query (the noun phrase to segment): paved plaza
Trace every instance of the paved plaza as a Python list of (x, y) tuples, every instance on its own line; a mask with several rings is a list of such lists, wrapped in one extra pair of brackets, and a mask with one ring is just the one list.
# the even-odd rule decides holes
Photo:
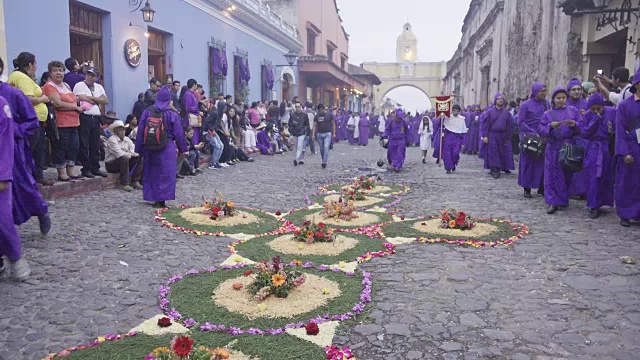
[[(583, 202), (572, 201), (570, 207), (553, 215), (546, 215), (543, 197), (525, 200), (514, 173), (495, 181), (482, 171), (479, 158), (463, 155), (458, 171), (449, 176), (432, 162), (421, 164), (419, 148), (408, 149), (408, 167), (399, 174), (381, 173), (384, 182), (408, 185), (411, 189), (400, 204), (402, 214), (411, 217), (433, 215), (446, 208), (457, 208), (473, 216), (504, 218), (528, 225), (531, 233), (511, 247), (474, 249), (445, 245), (411, 244), (397, 246), (397, 254), (366, 262), (361, 268), (374, 274), (374, 297), (367, 316), (358, 318), (359, 325), (340, 328), (335, 343), (352, 347), (359, 359), (639, 359), (640, 347), (640, 265), (623, 263), (620, 258), (627, 255), (640, 261), (640, 226), (624, 229), (611, 209), (599, 220), (590, 220)], [(69, 346), (87, 343), (106, 333), (124, 333), (158, 313), (158, 288), (172, 275), (219, 264), (229, 256), (227, 246), (231, 239), (193, 236), (164, 228), (154, 221), (154, 211), (139, 192), (132, 194), (114, 190), (59, 200), (50, 206), (54, 227), (47, 239), (40, 237), (36, 219), (21, 227), (26, 257), (32, 265), (32, 277), (25, 283), (0, 282), (0, 360), (38, 359)], [(335, 146), (327, 170), (321, 170), (319, 155), (309, 156), (304, 166), (292, 167), (293, 154), (257, 158), (255, 163), (241, 165), (178, 181), (177, 200), (170, 205), (199, 204), (203, 195), (210, 197), (217, 190), (239, 205), (284, 212), (305, 205), (304, 196), (313, 194), (319, 185), (348, 182), (364, 168), (372, 168), (385, 155), (377, 144), (357, 148), (342, 143)]]

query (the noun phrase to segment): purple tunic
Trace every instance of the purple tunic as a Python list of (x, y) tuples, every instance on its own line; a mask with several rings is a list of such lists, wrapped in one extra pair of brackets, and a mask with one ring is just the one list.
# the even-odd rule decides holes
[(483, 124), (484, 124), (488, 115), (488, 110), (482, 112), (479, 116), (479, 146), (478, 157), (481, 159), (485, 160), (484, 163), (485, 163), (484, 167), (486, 167), (487, 163), (485, 154), (486, 150), (486, 145), (483, 140), (481, 139), (487, 135), (483, 132), (484, 128)]
[(420, 141), (420, 138), (419, 129), (421, 121), (422, 121), (420, 116), (416, 114), (416, 116), (412, 119), (411, 123), (410, 132), (411, 137), (410, 138), (411, 145), (419, 145)]
[(473, 153), (477, 153), (479, 150), (479, 141), (480, 143), (479, 134), (479, 112), (468, 112), (465, 118), (466, 125), (468, 129), (465, 139), (465, 152), (469, 154)]
[(462, 146), (464, 139), (464, 134), (455, 133), (445, 129), (444, 133), (443, 142), (443, 151), (442, 158), (446, 170), (455, 170), (458, 164), (460, 158), (460, 154)]
[[(617, 169), (615, 195), (615, 201), (618, 216), (623, 219), (640, 221), (640, 184), (640, 146), (636, 133), (640, 126), (640, 102), (636, 100), (635, 95), (618, 104), (615, 123), (616, 131), (616, 143)], [(630, 154), (634, 159), (634, 163), (629, 165), (623, 162), (623, 158)], [(635, 81), (637, 81), (640, 74), (636, 74)]]
[[(545, 86), (543, 83), (533, 83), (531, 98), (520, 105), (518, 115), (519, 119), (520, 139), (522, 142), (527, 135), (539, 135), (538, 130), (539, 126), (544, 114), (550, 107), (549, 102), (545, 100), (539, 101), (534, 98)], [(524, 188), (539, 188), (542, 184), (544, 172), (544, 158), (531, 155), (524, 151), (521, 151), (520, 158), (518, 180), (518, 185)]]
[(405, 121), (401, 120), (392, 120), (388, 122), (384, 135), (388, 137), (389, 140), (388, 145), (388, 159), (394, 169), (401, 169), (403, 166), (406, 154), (406, 147), (409, 142), (409, 128)]
[[(588, 179), (584, 169), (582, 171), (574, 173), (572, 179), (570, 190), (570, 196), (574, 196), (585, 197), (589, 186), (589, 179)], [(576, 100), (570, 97), (569, 97), (567, 101), (567, 106), (573, 106), (580, 112), (581, 116), (581, 120), (580, 125), (582, 129), (586, 125), (582, 123), (582, 115), (585, 114), (588, 109), (586, 100), (582, 98)], [(585, 148), (585, 149), (589, 147), (589, 142), (580, 135), (576, 140), (576, 144), (577, 144)]]
[[(569, 188), (572, 176), (570, 172), (565, 171), (561, 166), (558, 160), (560, 151), (564, 143), (575, 143), (575, 140), (580, 133), (580, 126), (570, 127), (566, 124), (562, 124), (553, 130), (550, 124), (555, 121), (560, 122), (567, 120), (571, 120), (580, 121), (580, 113), (573, 107), (565, 107), (561, 109), (553, 109), (546, 112), (539, 126), (539, 130), (540, 135), (547, 138), (547, 143), (545, 155), (544, 181), (545, 193), (545, 199), (548, 205), (568, 205), (569, 199)], [(552, 98), (558, 93), (557, 89)]]
[[(191, 90), (187, 90), (184, 95), (183, 101), (183, 105), (186, 113), (183, 122), (183, 127), (189, 126), (189, 114), (199, 116), (200, 113), (199, 108), (199, 104), (197, 99), (195, 95)], [(194, 127), (193, 144), (199, 144), (201, 136), (202, 128), (200, 127)]]
[(366, 116), (362, 115), (360, 119), (359, 126), (359, 145), (368, 145), (369, 135), (369, 121)]
[[(511, 135), (513, 132), (513, 119), (511, 115), (505, 107), (499, 109), (495, 106), (490, 108), (482, 125), (482, 135), (488, 138), (489, 142), (485, 146), (486, 150), (485, 157), (485, 169), (498, 169), (503, 171), (510, 170), (514, 170), (515, 166), (513, 160), (513, 155), (511, 151), (511, 146), (506, 145), (511, 143)], [(494, 98), (494, 106), (498, 98), (503, 97), (498, 92)]]
[[(615, 120), (615, 108), (609, 107), (605, 107), (601, 115), (589, 111), (584, 115), (582, 125), (582, 137), (587, 145), (584, 163), (584, 176), (587, 186), (587, 207), (591, 209), (597, 209), (603, 206), (613, 206), (614, 200), (614, 192), (613, 183), (614, 177), (613, 156), (609, 151), (608, 139), (609, 127), (612, 127)], [(572, 181), (576, 180), (575, 175)]]
[(22, 255), (20, 238), (15, 225), (12, 208), (13, 201), (12, 188), (12, 183), (14, 176), (14, 154), (15, 142), (14, 129), (15, 125), (7, 102), (2, 96), (0, 99), (0, 181), (4, 182), (8, 182), (8, 188), (0, 192), (0, 256), (6, 255), (11, 261), (16, 261), (20, 259)]
[(26, 222), (33, 216), (42, 216), (48, 214), (48, 204), (42, 197), (38, 189), (33, 173), (35, 165), (30, 147), (28, 137), (39, 130), (39, 122), (34, 109), (28, 98), (20, 91), (4, 83), (0, 83), (0, 96), (4, 97), (9, 104), (15, 124), (14, 129), (15, 147), (12, 191), (13, 195), (13, 215), (16, 226)]
[(438, 159), (440, 158), (440, 144), (442, 137), (442, 126), (443, 126), (441, 118), (438, 117), (433, 119), (432, 118), (433, 128), (432, 143), (434, 151), (431, 157)]
[(258, 132), (256, 140), (256, 146), (260, 151), (262, 155), (265, 155), (272, 154), (272, 146), (271, 144), (266, 130), (261, 130), (263, 131)]
[(187, 152), (188, 150), (180, 120), (177, 114), (169, 109), (169, 103), (171, 99), (170, 91), (167, 87), (163, 87), (158, 93), (156, 99), (155, 106), (162, 112), (169, 140), (167, 145), (161, 150), (155, 151), (145, 150), (144, 145), (144, 131), (150, 115), (150, 109), (146, 110), (140, 119), (136, 141), (136, 152), (143, 156), (143, 200), (157, 202), (171, 200), (175, 199), (177, 164), (177, 157), (176, 148), (181, 153)]

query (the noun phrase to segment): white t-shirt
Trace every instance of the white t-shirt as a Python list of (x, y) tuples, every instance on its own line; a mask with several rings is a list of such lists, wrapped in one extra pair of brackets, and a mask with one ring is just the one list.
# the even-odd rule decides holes
[(628, 85), (624, 87), (620, 93), (617, 93), (611, 92), (609, 96), (609, 100), (615, 105), (617, 105), (624, 100), (625, 100), (633, 95), (630, 91), (632, 84), (628, 84)]
[[(104, 88), (99, 84), (95, 83), (93, 93), (84, 81), (80, 81), (75, 85), (73, 90), (74, 94), (79, 95), (92, 96), (98, 98), (106, 94)], [(98, 105), (94, 105), (91, 109), (85, 111), (84, 114), (89, 115), (101, 115), (100, 109)]]

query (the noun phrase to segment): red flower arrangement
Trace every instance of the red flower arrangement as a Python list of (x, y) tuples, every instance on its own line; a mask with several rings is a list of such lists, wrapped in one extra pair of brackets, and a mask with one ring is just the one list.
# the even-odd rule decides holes
[(306, 334), (312, 336), (318, 335), (319, 331), (319, 329), (318, 325), (314, 322), (310, 322), (305, 326)]
[(225, 201), (223, 196), (220, 192), (216, 192), (215, 198), (211, 201), (207, 201), (203, 196), (203, 201), (205, 210), (205, 214), (210, 216), (211, 220), (217, 220), (217, 219), (225, 216), (230, 217), (234, 216), (235, 208), (235, 204), (230, 201)]
[(474, 228), (475, 224), (470, 216), (463, 212), (459, 212), (454, 209), (449, 209), (441, 212), (441, 223), (440, 227), (446, 229), (450, 229), (469, 230)]
[(310, 221), (304, 221), (302, 229), (294, 231), (294, 241), (302, 242), (306, 242), (307, 244), (311, 244), (315, 242), (332, 242), (335, 240), (334, 235), (334, 229), (328, 229), (325, 231), (326, 224), (322, 223), (315, 224), (317, 223)]
[(163, 317), (158, 320), (157, 325), (162, 328), (166, 328), (172, 325), (171, 320), (171, 319), (167, 317)]
[(243, 276), (248, 276), (253, 274), (253, 271), (252, 270), (248, 270), (243, 272)]
[(182, 357), (186, 357), (190, 354), (193, 349), (194, 340), (193, 340), (187, 336), (183, 336), (174, 338), (171, 343), (171, 347), (173, 351), (177, 356)]

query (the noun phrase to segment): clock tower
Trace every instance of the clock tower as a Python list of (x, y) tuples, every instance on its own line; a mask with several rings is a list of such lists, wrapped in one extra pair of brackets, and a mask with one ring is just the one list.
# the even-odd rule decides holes
[(412, 30), (411, 24), (407, 22), (403, 27), (403, 32), (399, 36), (397, 40), (397, 63), (408, 62), (418, 62), (417, 45), (417, 39)]

